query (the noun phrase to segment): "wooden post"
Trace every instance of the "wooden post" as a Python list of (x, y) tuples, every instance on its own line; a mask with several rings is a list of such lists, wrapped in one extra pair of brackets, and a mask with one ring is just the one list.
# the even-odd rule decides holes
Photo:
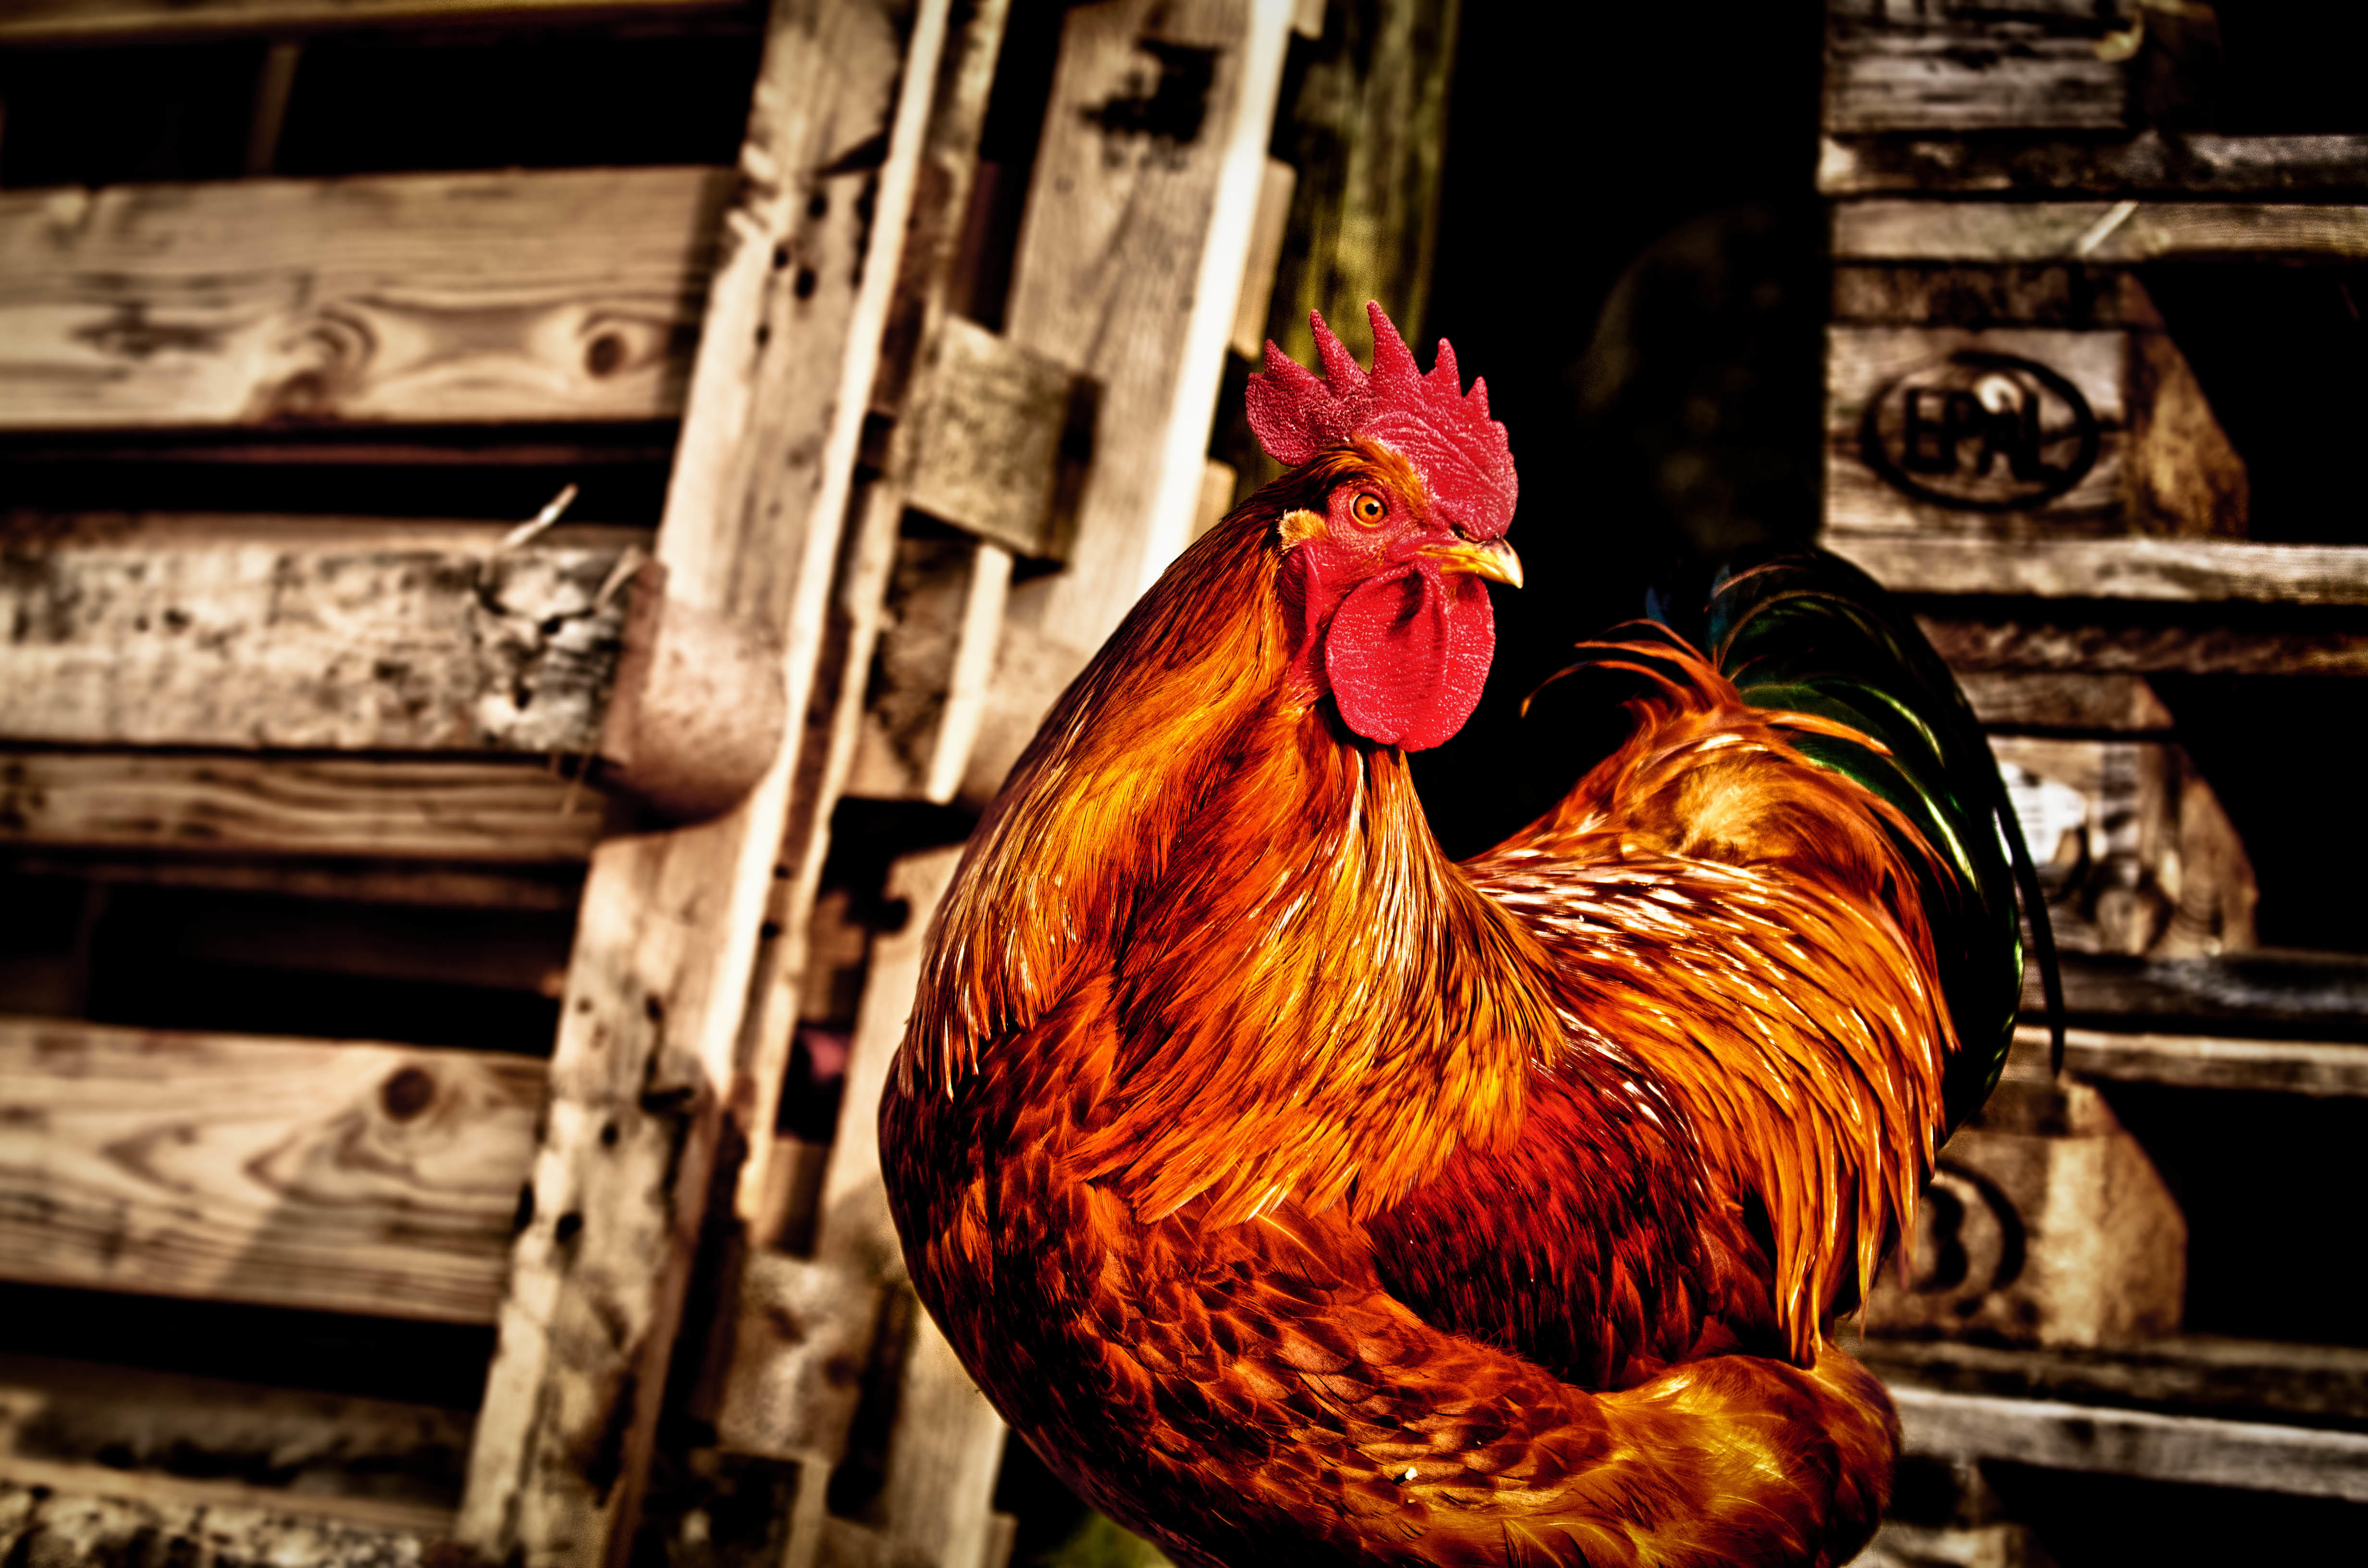
[(1194, 532), (1206, 473), (1209, 432), (1258, 203), (1292, 9), (1278, 0), (1193, 0), (1188, 4), (1102, 0), (1069, 12), (1014, 271), (1006, 335), (1017, 345), (1094, 377), (1099, 385), (1092, 464), (1080, 497), (1066, 570), (1014, 585), (998, 663), (963, 787), (965, 797), (991, 794), (1056, 695)]
[[(533, 1565), (623, 1561), (714, 1165), (758, 933), (803, 738), (793, 723), (774, 767), (737, 811), (698, 828), (620, 835), (596, 849), (579, 917), (542, 1143), (533, 1170), (458, 1528), (461, 1540), (489, 1559)], [(909, 210), (921, 131), (946, 24), (946, 0), (905, 7), (890, 0), (781, 0), (775, 6), (741, 163), (742, 187), (728, 213), (657, 551), (676, 598), (778, 636), (791, 714), (803, 713), (811, 690), (854, 460)]]

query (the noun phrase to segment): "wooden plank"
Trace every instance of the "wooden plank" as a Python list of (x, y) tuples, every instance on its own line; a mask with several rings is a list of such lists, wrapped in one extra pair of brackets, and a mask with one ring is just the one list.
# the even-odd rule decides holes
[(146, 1568), (162, 1559), (183, 1568), (251, 1568), (259, 1564), (306, 1564), (308, 1568), (425, 1568), (450, 1523), (450, 1513), (127, 1472), (98, 1466), (66, 1466), (16, 1460), (0, 1463), (0, 1556), (27, 1564), (76, 1564), (87, 1568)]
[[(863, 485), (851, 511), (854, 531), (842, 558), (806, 719), (808, 729), (744, 1025), (736, 1103), (747, 1106), (742, 1124), (749, 1148), (734, 1195), (735, 1213), (754, 1244), (771, 1245), (780, 1233), (760, 1222), (779, 1184), (770, 1173), (779, 1106), (809, 982), (812, 935), (819, 925), (827, 942), (847, 928), (816, 910), (836, 804), (865, 766), (870, 698), (898, 628), (887, 600), (902, 557), (903, 480), (917, 463), (912, 423), (897, 418), (879, 475)], [(915, 383), (916, 362), (950, 320), (949, 295), (960, 270), (963, 227), (978, 170), (979, 145), (1008, 20), (1009, 0), (976, 0), (947, 39), (931, 97), (905, 241), (872, 388), (873, 412), (900, 415)], [(971, 548), (975, 577), (990, 589), (1008, 581), (1009, 557), (999, 548), (976, 540)], [(941, 712), (934, 751), (957, 771), (970, 739)], [(979, 645), (953, 661), (957, 669), (992, 661), (994, 631), (970, 622), (964, 630)], [(860, 942), (852, 960), (860, 984)]]
[[(739, 1060), (757, 943), (808, 737), (793, 722), (773, 767), (743, 804), (713, 824), (607, 838), (593, 853), (553, 1062), (551, 1108), (533, 1177), (533, 1219), (519, 1234), (457, 1533), (472, 1551), (527, 1568), (625, 1559)], [(859, 444), (899, 264), (946, 18), (946, 6), (780, 0), (773, 11), (655, 551), (677, 597), (779, 639), (791, 715), (811, 711)]]
[(448, 1515), (457, 1499), (473, 1413), (430, 1405), (149, 1371), (139, 1368), (0, 1355), (0, 1472), (24, 1460), (60, 1465), (105, 1462), (114, 1469), (263, 1488), (280, 1488), (329, 1498), (366, 1498)]
[(501, 1291), (504, 1259), (532, 1151), (544, 1069), (531, 1059), (385, 1045), (151, 1032), (53, 1021), (0, 1019), (0, 1175), (9, 1191), (0, 1209), (0, 1272), (12, 1279), (461, 1322), (489, 1321)]
[(2051, 615), (2047, 605), (2030, 606), (2022, 615), (1980, 615), (1940, 608), (1948, 601), (1926, 599), (1916, 618), (1920, 630), (1955, 670), (1964, 671), (2055, 671), (2208, 674), (2368, 676), (2368, 634), (2339, 623), (2289, 631), (2223, 624), (2100, 624), (2095, 615)]
[(647, 420), (678, 414), (719, 212), (732, 190), (729, 170), (643, 168), (368, 176), (0, 192), (0, 429), (30, 430), (405, 422), (452, 424), (531, 420)]
[(1904, 1385), (1893, 1387), (1907, 1453), (1947, 1459), (1993, 1459), (2054, 1469), (2126, 1475), (2158, 1481), (2368, 1501), (2368, 1435), (2069, 1403), (1952, 1392)]
[[(2217, 958), (2144, 961), (2066, 953), (2062, 961), (2066, 1010), (2078, 1023), (2122, 1029), (2237, 1035), (2272, 1033), (2305, 1038), (2368, 1039), (2368, 966), (2355, 960), (2265, 950)], [(2027, 973), (2021, 1017), (2034, 1026), (2044, 1019), (2035, 965)]]
[(2368, 1349), (2176, 1335), (2099, 1350), (2008, 1348), (1957, 1341), (1865, 1338), (1847, 1348), (1896, 1388), (1903, 1383), (1959, 1393), (2153, 1408), (2172, 1414), (2368, 1426)]
[(266, 857), (349, 857), (526, 866), (580, 866), (588, 857), (604, 816), (603, 798), (539, 763), (434, 758), (373, 760), (278, 755), (0, 749), (0, 846), (152, 851)]
[(1824, 124), (1835, 135), (1893, 131), (1963, 131), (2027, 129), (2095, 131), (2127, 127), (2133, 107), (2130, 74), (2123, 60), (2105, 58), (2098, 44), (2108, 25), (2094, 10), (2030, 5), (1943, 6), (1863, 15), (1857, 6), (1830, 6)]
[(1825, 543), (1896, 592), (1923, 595), (1979, 595), (2197, 603), (2240, 601), (2296, 605), (2359, 607), (2368, 604), (2368, 546), (2276, 544), (2215, 540), (2153, 538), (2026, 540), (2009, 542), (1923, 535), (1847, 532), (1831, 535)]
[(2075, 196), (2272, 196), (2368, 198), (2368, 135), (2255, 136), (2168, 132), (2151, 127), (2126, 142), (2057, 137), (1827, 136), (1821, 139), (1817, 177), (1820, 193), (1836, 198), (1915, 193), (1930, 196), (2020, 194), (2041, 199)]
[(504, 549), (502, 525), (252, 517), (14, 514), (0, 521), (0, 733), (13, 739), (83, 744), (586, 752), (596, 738), (621, 624), (621, 604), (600, 594), (621, 552), (646, 534), (621, 528), (558, 529), (518, 549)]
[(2368, 207), (2292, 203), (2143, 202), (2139, 201), (1955, 202), (1873, 199), (1835, 203), (1832, 256), (1836, 261), (2028, 262), (2078, 260), (2098, 265), (2132, 265), (2164, 260), (2241, 257), (2351, 260), (2368, 256)]
[(1092, 463), (1077, 503), (1076, 536), (1066, 570), (1017, 584), (989, 703), (962, 789), (965, 795), (991, 793), (1057, 694), (1191, 536), (1202, 488), (1211, 425), (1265, 167), (1290, 21), (1289, 8), (1246, 0), (1100, 0), (1068, 11), (1014, 270), (1006, 329), (1012, 341), (1095, 378), (1099, 387)]
[(589, 22), (727, 17), (745, 10), (743, 0), (15, 0), (0, 20), (0, 45), (145, 43), (182, 39), (234, 37), (257, 33), (284, 34), (361, 27), (568, 25)]
[[(2317, 1096), (2368, 1096), (2368, 1044), (2246, 1039), (2073, 1028), (2066, 1030), (2065, 1070), (2083, 1078), (2165, 1085), (2191, 1088), (2298, 1094)], [(2048, 1048), (2045, 1028), (2023, 1024), (2015, 1031), (2016, 1054), (2041, 1061)]]

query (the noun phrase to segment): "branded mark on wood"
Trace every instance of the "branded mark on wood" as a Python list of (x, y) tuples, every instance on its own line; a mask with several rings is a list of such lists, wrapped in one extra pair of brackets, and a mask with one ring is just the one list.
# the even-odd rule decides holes
[(2101, 448), (2100, 422), (2075, 383), (2037, 360), (1968, 347), (1923, 364), (1885, 384), (1868, 403), (1861, 429), (1861, 454), (1868, 466), (1896, 490), (1935, 505), (1960, 510), (2009, 511), (2036, 507), (2069, 492), (2094, 468)]

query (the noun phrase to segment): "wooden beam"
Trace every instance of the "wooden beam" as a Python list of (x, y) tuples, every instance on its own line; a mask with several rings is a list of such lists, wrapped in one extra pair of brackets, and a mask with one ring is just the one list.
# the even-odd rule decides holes
[(2368, 1435), (2069, 1403), (2052, 1400), (2021, 1400), (1895, 1385), (1891, 1392), (1901, 1420), (1905, 1452), (1945, 1459), (2001, 1460), (2044, 1468), (2117, 1474), (2157, 1481), (2368, 1501)]
[(138, 43), (266, 33), (279, 35), (353, 28), (569, 25), (591, 22), (727, 17), (746, 11), (746, 0), (15, 0), (0, 22), (0, 45)]
[[(773, 767), (740, 806), (712, 824), (607, 838), (594, 850), (552, 1071), (552, 1103), (533, 1176), (533, 1218), (518, 1237), (458, 1532), (472, 1551), (528, 1568), (625, 1560), (741, 1053), (757, 947), (809, 737), (793, 721)], [(813, 703), (858, 449), (893, 296), (947, 19), (946, 0), (779, 0), (773, 10), (655, 551), (674, 597), (778, 639), (792, 721)]]
[(587, 859), (603, 818), (603, 798), (539, 762), (436, 759), (369, 759), (274, 755), (0, 748), (0, 846), (152, 851), (264, 857), (346, 857), (520, 866), (578, 866)]
[(1961, 138), (1944, 135), (1827, 136), (1821, 140), (1817, 178), (1820, 194), (1834, 198), (1915, 194), (1936, 196), (2018, 194), (2042, 199), (2076, 196), (2207, 196), (2368, 197), (2368, 135), (2259, 136), (2169, 132), (2151, 127), (2132, 139), (2117, 142), (2046, 136)]
[(2368, 633), (2340, 625), (2284, 630), (2199, 623), (2100, 625), (2071, 605), (2030, 605), (2015, 615), (1969, 615), (1941, 599), (1927, 598), (1918, 605), (1918, 625), (1944, 658), (1959, 672), (1975, 671), (2368, 676)]
[[(2243, 1039), (2073, 1028), (2066, 1030), (2065, 1070), (2084, 1078), (2169, 1085), (2181, 1087), (2297, 1094), (2317, 1096), (2368, 1096), (2368, 1044)], [(2043, 1060), (2047, 1048), (2047, 1030), (2025, 1024), (2015, 1031), (2015, 1051)]]
[(678, 414), (720, 211), (731, 192), (731, 172), (713, 168), (643, 168), (366, 176), (0, 192), (0, 430), (654, 419)]
[(0, 622), (18, 629), (0, 649), (0, 734), (11, 739), (99, 745), (587, 752), (596, 737), (621, 626), (621, 605), (600, 595), (621, 552), (646, 534), (621, 528), (558, 529), (518, 549), (504, 549), (502, 525), (254, 517), (14, 514), (0, 521), (9, 568), (0, 578)]
[(2094, 265), (2132, 265), (2163, 260), (2246, 257), (2348, 260), (2368, 256), (2368, 207), (2285, 203), (2143, 202), (2139, 201), (1959, 202), (1874, 199), (1839, 202), (1834, 209), (1832, 257), (1836, 261), (2086, 262)]
[(1921, 595), (1971, 595), (2200, 603), (2240, 601), (2315, 606), (2368, 606), (2368, 547), (2146, 537), (2003, 540), (1850, 532), (1835, 532), (1823, 542), (1896, 592)]
[[(2368, 1038), (2368, 964), (2350, 958), (2263, 950), (2217, 958), (2144, 961), (2066, 954), (2062, 959), (2066, 1009), (2074, 1019), (2093, 1027), (2107, 1021), (2113, 1028), (2209, 1030), (2213, 1035), (2239, 1036), (2263, 1030)], [(2036, 964), (2026, 971), (2021, 1017), (2035, 1026), (2044, 1019)]]
[(0, 1275), (21, 1280), (461, 1322), (489, 1321), (496, 1302), (542, 1095), (543, 1066), (531, 1059), (374, 1044), (152, 1032), (46, 1020), (0, 1019)]
[(2157, 1408), (2169, 1414), (2283, 1421), (2368, 1423), (2368, 1349), (2173, 1335), (2097, 1350), (2000, 1346), (1953, 1340), (1903, 1340), (1869, 1337), (1845, 1346), (1887, 1381), (1961, 1393)]
[(291, 1488), (326, 1499), (367, 1498), (448, 1516), (457, 1499), (473, 1413), (438, 1406), (164, 1373), (130, 1367), (0, 1355), (0, 1474), (15, 1463), (108, 1464), (113, 1469), (266, 1488)]
[(63, 1465), (0, 1460), (0, 1556), (28, 1563), (74, 1563), (85, 1568), (145, 1568), (162, 1559), (209, 1568), (263, 1563), (304, 1563), (310, 1568), (424, 1568), (450, 1525), (448, 1512), (122, 1471), (97, 1465)]

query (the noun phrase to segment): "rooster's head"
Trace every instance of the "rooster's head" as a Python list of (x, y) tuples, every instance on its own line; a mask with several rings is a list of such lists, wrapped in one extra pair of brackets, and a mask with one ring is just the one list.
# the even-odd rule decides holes
[(1364, 371), (1317, 313), (1311, 318), (1324, 372), (1320, 378), (1268, 343), (1264, 373), (1251, 377), (1247, 397), (1249, 423), (1267, 453), (1293, 470), (1270, 494), (1281, 498), (1269, 543), (1281, 554), (1281, 585), (1294, 642), (1294, 672), (1319, 697), (1330, 695), (1348, 728), (1372, 741), (1413, 750), (1438, 745), (1460, 729), (1478, 700), (1494, 649), (1493, 614), (1482, 576), (1519, 586), (1520, 563), (1502, 537), (1512, 519), (1517, 486), (1504, 426), (1488, 416), (1485, 381), (1463, 392), (1452, 347), (1440, 341), (1434, 369), (1426, 376), (1378, 303), (1368, 306), (1375, 340), (1373, 369)]

